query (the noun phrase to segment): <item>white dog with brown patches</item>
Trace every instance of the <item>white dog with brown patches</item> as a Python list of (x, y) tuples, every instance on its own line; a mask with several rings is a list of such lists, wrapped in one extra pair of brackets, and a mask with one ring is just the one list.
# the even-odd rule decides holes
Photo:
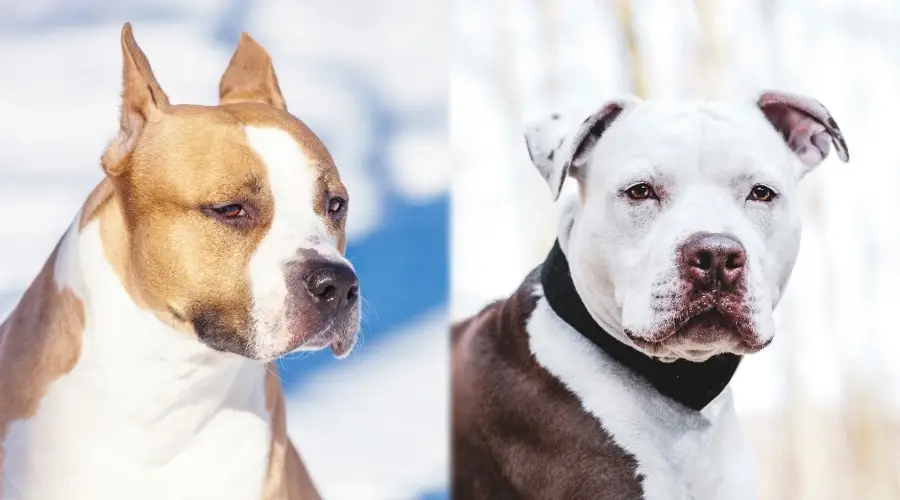
[(344, 256), (347, 195), (329, 153), (312, 131), (288, 113), (268, 54), (244, 34), (220, 84), (220, 106), (171, 105), (126, 24), (122, 31), (124, 85), (120, 129), (101, 159), (106, 178), (92, 193), (40, 273), (0, 330), (0, 481), (3, 500), (204, 499), (318, 499), (299, 456), (287, 436), (282, 390), (271, 361), (289, 352), (330, 347), (339, 358), (353, 349), (359, 324), (359, 289), (354, 271)]

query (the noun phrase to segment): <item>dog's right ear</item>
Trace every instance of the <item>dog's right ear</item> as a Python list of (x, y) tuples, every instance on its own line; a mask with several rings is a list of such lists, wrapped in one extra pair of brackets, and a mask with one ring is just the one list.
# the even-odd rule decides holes
[(246, 33), (242, 33), (240, 40), (227, 68), (221, 79), (219, 87), (220, 104), (225, 104), (241, 102), (256, 102), (270, 105), (282, 110), (286, 110), (286, 104), (280, 89), (271, 58), (265, 49)]
[(170, 104), (167, 96), (160, 86), (155, 77), (146, 56), (135, 41), (130, 23), (125, 23), (121, 32), (121, 45), (123, 56), (123, 88), (119, 131), (117, 137), (110, 143), (101, 160), (101, 164), (108, 175), (117, 176), (125, 170), (128, 164), (127, 160), (147, 122), (158, 120)]
[(530, 158), (550, 187), (554, 202), (558, 199), (566, 177), (585, 164), (600, 137), (625, 109), (642, 101), (635, 97), (627, 97), (609, 102), (587, 118), (573, 131), (569, 131), (564, 119), (559, 113), (554, 113), (547, 118), (526, 126), (524, 133), (526, 144)]

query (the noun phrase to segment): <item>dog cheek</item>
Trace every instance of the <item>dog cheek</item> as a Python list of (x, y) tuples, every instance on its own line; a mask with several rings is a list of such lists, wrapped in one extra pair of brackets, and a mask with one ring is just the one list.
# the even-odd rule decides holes
[(622, 326), (624, 330), (635, 336), (652, 341), (653, 333), (659, 329), (660, 318), (654, 312), (652, 305), (652, 291), (631, 285), (623, 287), (622, 291), (616, 294), (621, 296), (622, 318)]

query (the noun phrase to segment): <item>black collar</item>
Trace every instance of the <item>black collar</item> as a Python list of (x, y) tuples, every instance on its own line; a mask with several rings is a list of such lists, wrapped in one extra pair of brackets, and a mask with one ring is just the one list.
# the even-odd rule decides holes
[(694, 410), (700, 411), (723, 391), (733, 376), (741, 359), (739, 355), (728, 353), (717, 355), (704, 362), (697, 363), (681, 359), (671, 362), (664, 362), (649, 356), (621, 342), (609, 334), (596, 323), (586, 308), (576, 290), (570, 274), (568, 262), (557, 241), (543, 264), (540, 277), (545, 297), (553, 311), (562, 319), (612, 358), (646, 380), (660, 393)]

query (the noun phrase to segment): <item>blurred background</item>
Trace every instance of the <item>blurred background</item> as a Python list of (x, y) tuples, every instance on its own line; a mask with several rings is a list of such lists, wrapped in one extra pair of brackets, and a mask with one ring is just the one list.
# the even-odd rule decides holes
[(451, 154), (453, 161), (451, 316), (455, 319), (474, 313), (489, 301), (512, 293), (530, 269), (542, 261), (554, 240), (557, 214), (545, 183), (530, 164), (520, 132), (523, 122), (557, 110), (580, 110), (585, 118), (598, 104), (623, 92), (650, 98), (743, 98), (756, 88), (777, 88), (815, 97), (829, 108), (847, 138), (852, 160), (845, 165), (831, 157), (803, 181), (801, 188), (805, 226), (799, 258), (786, 294), (777, 311), (778, 334), (770, 348), (744, 361), (733, 383), (737, 409), (758, 456), (760, 500), (900, 499), (900, 341), (896, 317), (900, 291), (899, 198), (892, 193), (900, 184), (900, 156), (893, 136), (900, 105), (900, 12), (894, 0), (870, 0), (455, 0), (451, 68)]
[(361, 343), (348, 359), (336, 361), (328, 351), (281, 362), (280, 369), (288, 397), (289, 431), (325, 499), (377, 500), (446, 498), (448, 455), (446, 317), (448, 293), (448, 229), (447, 76), (446, 43), (450, 5), (435, 0), (189, 0), (0, 0), (0, 214), (0, 318), (5, 317), (37, 272), (101, 175), (99, 156), (116, 131), (121, 87), (120, 26), (131, 20), (135, 35), (173, 103), (216, 104), (218, 82), (243, 30), (269, 49), (289, 108), (321, 137), (335, 158), (351, 196), (348, 255), (358, 270), (365, 303)]

